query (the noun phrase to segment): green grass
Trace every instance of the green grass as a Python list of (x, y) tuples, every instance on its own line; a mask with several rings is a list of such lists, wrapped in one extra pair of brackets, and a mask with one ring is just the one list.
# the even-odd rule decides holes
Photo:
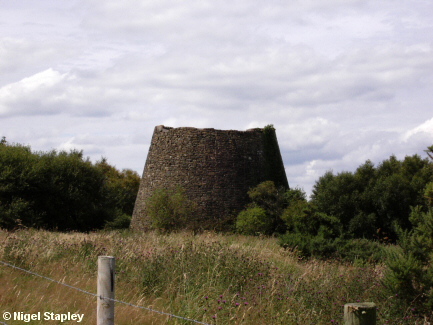
[[(378, 308), (378, 324), (414, 324), (417, 317), (416, 307), (404, 303), (386, 289), (382, 283), (385, 267), (381, 265), (366, 265), (359, 267), (351, 263), (328, 260), (300, 259), (296, 253), (279, 247), (276, 238), (226, 235), (209, 232), (197, 235), (187, 232), (182, 232), (163, 235), (151, 232), (143, 234), (120, 231), (88, 233), (64, 233), (30, 230), (24, 230), (11, 233), (0, 230), (0, 255), (2, 260), (65, 283), (96, 293), (97, 259), (99, 255), (110, 255), (116, 257), (116, 299), (212, 324), (342, 324), (344, 303), (374, 301)], [(0, 265), (0, 312), (75, 312), (84, 313), (84, 324), (94, 324), (96, 317), (96, 298), (5, 266)], [(115, 303), (116, 324), (188, 324), (190, 322)], [(9, 320), (8, 325), (20, 323)]]

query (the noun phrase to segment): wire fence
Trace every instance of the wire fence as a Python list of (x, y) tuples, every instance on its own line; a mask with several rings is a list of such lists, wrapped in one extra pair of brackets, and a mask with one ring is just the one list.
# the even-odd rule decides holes
[[(212, 325), (207, 323), (206, 323), (176, 315), (156, 310), (147, 307), (139, 306), (129, 303), (107, 297), (99, 296), (98, 295), (81, 289), (64, 283), (47, 277), (28, 270), (24, 269), (3, 261), (0, 261), (1, 264), (27, 273), (44, 279), (55, 283), (69, 288), (78, 291), (82, 293), (96, 297), (101, 299), (108, 300), (122, 304), (132, 307), (141, 309), (156, 313), (167, 316), (180, 319), (194, 323), (199, 324), (208, 325)], [(6, 323), (0, 321), (0, 324), (7, 325)]]

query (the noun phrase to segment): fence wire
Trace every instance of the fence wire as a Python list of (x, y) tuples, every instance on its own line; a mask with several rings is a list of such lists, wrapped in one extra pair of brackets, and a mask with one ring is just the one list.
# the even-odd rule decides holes
[[(61, 282), (47, 277), (33, 272), (16, 266), (0, 260), (1, 265), (2, 264), (13, 268), (30, 274), (44, 279), (78, 291), (88, 295), (90, 295), (98, 298), (115, 302), (129, 306), (145, 310), (163, 315), (180, 319), (198, 324), (207, 325), (212, 325), (210, 324), (191, 319), (176, 315), (156, 310), (147, 307), (139, 306), (129, 303), (107, 297), (99, 296), (98, 295), (81, 289)], [(0, 324), (8, 325), (6, 323), (0, 322)]]

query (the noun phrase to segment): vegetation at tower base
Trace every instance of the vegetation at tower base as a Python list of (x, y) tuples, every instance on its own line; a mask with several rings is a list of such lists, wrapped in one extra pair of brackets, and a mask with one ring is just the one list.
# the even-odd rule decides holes
[(105, 159), (93, 165), (88, 159), (84, 159), (81, 151), (73, 150), (69, 152), (53, 150), (49, 152), (32, 152), (30, 147), (17, 144), (9, 144), (4, 137), (0, 145), (0, 227), (10, 229), (17, 227), (29, 227), (49, 229), (86, 231), (101, 228), (108, 224), (112, 228), (128, 225), (135, 197), (138, 190), (139, 177), (135, 172), (128, 170), (120, 172), (108, 164)]
[[(250, 203), (238, 214), (236, 222), (236, 231), (243, 234), (256, 235), (260, 234), (265, 235), (279, 234), (280, 245), (289, 249), (293, 249), (303, 256), (313, 256), (321, 259), (332, 258), (360, 263), (373, 263), (383, 261), (388, 258), (383, 245), (399, 242), (405, 243), (410, 242), (415, 253), (411, 255), (394, 250), (401, 258), (402, 267), (400, 277), (409, 275), (407, 270), (413, 270), (412, 276), (406, 280), (409, 284), (416, 276), (416, 271), (422, 270), (426, 279), (431, 279), (431, 271), (425, 272), (430, 266), (417, 261), (412, 256), (421, 256), (423, 263), (428, 260), (424, 253), (432, 251), (431, 202), (433, 202), (432, 163), (414, 154), (399, 162), (393, 155), (376, 167), (369, 161), (359, 167), (354, 173), (344, 172), (335, 175), (331, 172), (327, 173), (315, 183), (313, 199), (307, 202), (305, 193), (299, 188), (286, 190), (276, 187), (273, 182), (264, 182), (249, 191)], [(424, 280), (422, 287), (430, 288), (430, 282)], [(396, 269), (395, 263), (389, 265)], [(402, 283), (402, 279), (394, 281)]]
[(168, 232), (181, 229), (187, 229), (196, 230), (200, 228), (199, 221), (196, 217), (196, 206), (194, 203), (187, 199), (182, 188), (181, 187), (167, 189), (161, 188), (154, 191), (152, 196), (146, 201), (147, 211), (151, 222), (152, 228), (164, 232)]
[(270, 180), (289, 188), (275, 133), (273, 126), (265, 129), (252, 129), (245, 131), (205, 129), (200, 129), (188, 127), (174, 128), (162, 126), (155, 127), (145, 165), (131, 223), (131, 229), (138, 230), (147, 230), (153, 228), (147, 208), (146, 202), (154, 195), (155, 191), (179, 187), (183, 189), (186, 198), (196, 205), (196, 215), (200, 220), (202, 228), (220, 229), (234, 222), (235, 216), (248, 202), (247, 192), (261, 182)]

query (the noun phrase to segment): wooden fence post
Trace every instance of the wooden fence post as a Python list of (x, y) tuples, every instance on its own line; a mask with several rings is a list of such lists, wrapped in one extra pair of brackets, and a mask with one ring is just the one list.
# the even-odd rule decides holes
[(367, 302), (363, 303), (351, 303), (345, 304), (344, 309), (344, 325), (376, 325), (376, 305), (371, 302)]
[(107, 298), (114, 299), (114, 278), (115, 262), (114, 257), (110, 256), (98, 256), (98, 266), (97, 289), (97, 325), (114, 325), (114, 300), (101, 299), (101, 297)]

